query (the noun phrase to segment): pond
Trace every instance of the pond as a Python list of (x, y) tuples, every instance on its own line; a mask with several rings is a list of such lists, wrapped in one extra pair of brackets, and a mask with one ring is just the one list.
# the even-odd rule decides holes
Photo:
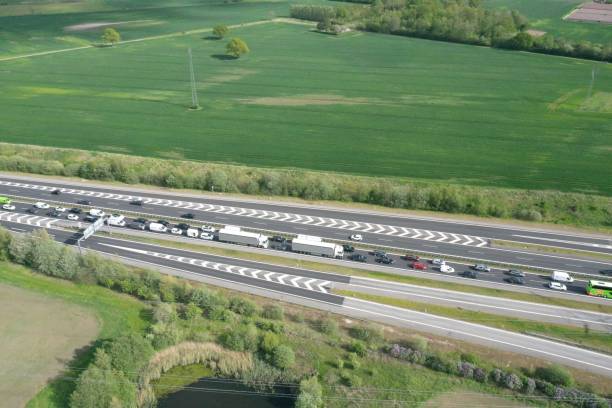
[(295, 404), (295, 399), (289, 395), (291, 390), (283, 387), (278, 387), (272, 392), (261, 392), (249, 387), (238, 381), (215, 378), (202, 378), (197, 381), (176, 392), (163, 396), (158, 402), (158, 408), (229, 408), (238, 407), (261, 408), (293, 408)]

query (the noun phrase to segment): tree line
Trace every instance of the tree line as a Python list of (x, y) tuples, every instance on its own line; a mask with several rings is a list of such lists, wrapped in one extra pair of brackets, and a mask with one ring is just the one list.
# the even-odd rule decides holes
[(573, 41), (549, 34), (541, 36), (532, 36), (528, 31), (530, 21), (516, 10), (495, 10), (484, 7), (481, 0), (370, 0), (367, 5), (339, 6), (297, 5), (291, 6), (291, 16), (295, 18), (324, 22), (329, 20), (336, 24), (348, 24), (362, 30), (376, 32), (446, 41), (480, 45), (605, 61), (612, 61), (612, 44), (598, 44), (587, 41)]

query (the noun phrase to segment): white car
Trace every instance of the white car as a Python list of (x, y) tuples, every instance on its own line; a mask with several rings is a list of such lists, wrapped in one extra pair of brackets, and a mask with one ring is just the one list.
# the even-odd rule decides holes
[(67, 211), (66, 208), (62, 207), (55, 207), (55, 211), (63, 213)]
[(213, 240), (214, 236), (212, 233), (204, 232), (200, 234), (200, 238), (206, 240)]
[(92, 209), (89, 211), (89, 215), (97, 217), (103, 217), (105, 216), (105, 212), (99, 209)]
[(170, 230), (171, 234), (178, 235), (182, 235), (183, 231), (182, 229), (175, 227)]
[(78, 215), (71, 213), (67, 215), (67, 219), (70, 220), (74, 221), (78, 221), (79, 219)]
[(446, 265), (446, 261), (442, 259), (438, 258), (436, 258), (432, 260), (432, 264), (437, 265)]
[(563, 284), (559, 282), (553, 282), (555, 281), (551, 282), (548, 285), (550, 289), (552, 289), (562, 291), (566, 291), (567, 289), (566, 285)]
[(355, 241), (361, 241), (363, 240), (363, 236), (360, 234), (354, 234), (350, 236), (350, 240)]
[(215, 228), (211, 226), (205, 225), (204, 224), (201, 228), (202, 231), (204, 232), (213, 233), (215, 232)]
[(42, 209), (46, 209), (50, 208), (49, 204), (42, 202), (37, 202), (33, 205), (37, 208)]
[(452, 267), (446, 264), (441, 264), (439, 270), (444, 273), (454, 273), (455, 271), (456, 270)]
[(17, 208), (13, 205), (9, 204), (4, 204), (2, 207), (2, 209), (7, 210), (14, 210)]

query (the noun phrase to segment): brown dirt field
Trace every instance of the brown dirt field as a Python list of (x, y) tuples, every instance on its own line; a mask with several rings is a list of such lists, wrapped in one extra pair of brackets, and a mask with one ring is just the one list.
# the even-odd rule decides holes
[(498, 408), (523, 408), (528, 406), (516, 401), (514, 401), (496, 396), (465, 391), (458, 391), (456, 392), (445, 393), (428, 401), (422, 405), (422, 408), (455, 408), (459, 407), (472, 408), (489, 408), (493, 407)]
[(612, 4), (605, 4), (592, 2), (583, 5), (575, 10), (566, 17), (567, 20), (576, 21), (597, 22), (601, 23), (612, 24)]
[(62, 371), (64, 366), (71, 361), (76, 350), (87, 345), (95, 339), (99, 330), (99, 324), (95, 316), (84, 309), (52, 298), (8, 285), (0, 285), (0, 358), (1, 364), (0, 371), (0, 405), (7, 407), (23, 407), (51, 379)]

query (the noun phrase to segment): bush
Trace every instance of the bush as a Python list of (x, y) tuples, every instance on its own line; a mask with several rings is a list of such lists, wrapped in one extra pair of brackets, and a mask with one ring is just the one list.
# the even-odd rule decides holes
[(265, 305), (262, 312), (262, 316), (265, 318), (273, 320), (283, 320), (284, 318), (284, 310), (282, 306), (278, 305)]
[(486, 371), (483, 369), (478, 367), (474, 369), (473, 378), (477, 381), (481, 383), (483, 383), (486, 381), (487, 375)]
[(141, 336), (137, 334), (126, 334), (118, 337), (108, 343), (104, 347), (113, 368), (124, 373), (124, 375), (134, 381), (138, 376), (139, 371), (148, 361), (153, 354), (154, 350), (150, 343)]
[(271, 354), (274, 350), (274, 349), (280, 345), (280, 340), (279, 336), (274, 333), (270, 332), (265, 332), (261, 338), (260, 344), (260, 348), (263, 352), (267, 354)]
[(504, 378), (503, 383), (505, 387), (511, 390), (518, 390), (522, 388), (523, 386), (522, 381), (519, 376), (513, 373), (509, 373), (511, 374), (507, 374)]
[(534, 393), (536, 389), (536, 384), (535, 380), (531, 378), (527, 378), (524, 382), (524, 393), (530, 395)]
[(296, 403), (295, 408), (319, 408), (323, 406), (323, 393), (321, 385), (320, 385), (316, 376), (310, 377), (312, 378), (305, 379), (300, 382), (299, 394)]
[(231, 297), (229, 304), (229, 309), (236, 313), (247, 317), (251, 317), (255, 315), (257, 311), (256, 305), (252, 302), (245, 298), (239, 297)]
[(564, 368), (558, 365), (552, 365), (545, 367), (540, 367), (536, 368), (534, 375), (537, 379), (543, 380), (555, 385), (567, 386), (571, 386), (573, 383), (573, 378), (571, 374)]
[(226, 330), (219, 338), (219, 342), (225, 347), (231, 350), (238, 351), (249, 351), (253, 352), (257, 350), (258, 344), (258, 335), (256, 327), (252, 325), (248, 325)]
[[(427, 339), (421, 336), (416, 335), (412, 340), (411, 338), (410, 344), (414, 350), (417, 350), (421, 352), (425, 352), (426, 351), (428, 347), (428, 343), (429, 343)], [(462, 358), (462, 360), (470, 362), (469, 361)]]
[(473, 378), (475, 366), (474, 365), (468, 362), (460, 361), (457, 366), (457, 370), (459, 375), (465, 378)]
[(373, 344), (381, 341), (383, 336), (380, 327), (367, 324), (369, 325), (359, 325), (352, 327), (349, 331), (350, 335), (356, 339), (363, 341), (368, 344)]
[(339, 357), (336, 362), (336, 367), (340, 370), (342, 370), (344, 367), (344, 361), (343, 359)]
[(348, 358), (349, 364), (351, 365), (352, 369), (356, 370), (360, 368), (361, 362), (360, 364), (359, 356), (355, 353), (349, 353)]
[(352, 352), (362, 357), (366, 356), (368, 351), (367, 346), (362, 342), (357, 340), (353, 340), (352, 342), (348, 344), (347, 349)]
[(181, 310), (181, 317), (186, 320), (192, 320), (202, 315), (202, 311), (195, 303), (191, 302), (182, 307)]
[(322, 320), (321, 320), (319, 328), (321, 332), (322, 333), (327, 335), (333, 337), (337, 336), (339, 333), (339, 328), (338, 324), (334, 319), (330, 317), (327, 317)]
[(433, 354), (427, 356), (424, 363), (427, 367), (432, 369), (436, 371), (452, 374), (453, 372), (453, 365), (449, 362), (443, 359), (442, 357)]
[(295, 362), (295, 356), (293, 351), (290, 346), (284, 345), (279, 345), (274, 351), (272, 355), (272, 362), (275, 367), (282, 369), (287, 369), (291, 367)]
[(261, 329), (261, 330), (270, 331), (274, 333), (281, 334), (284, 332), (284, 326), (281, 322), (275, 321), (269, 321), (261, 320), (256, 322), (257, 327)]

